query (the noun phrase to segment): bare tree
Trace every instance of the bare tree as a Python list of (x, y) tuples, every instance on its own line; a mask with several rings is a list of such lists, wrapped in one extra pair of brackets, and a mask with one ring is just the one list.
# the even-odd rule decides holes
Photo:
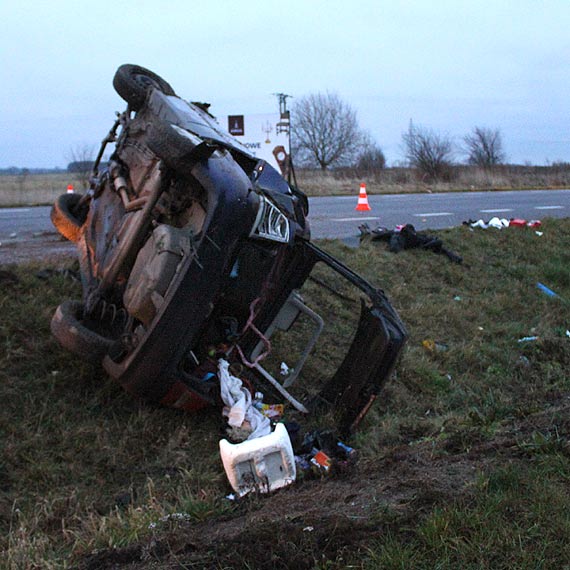
[(410, 121), (409, 129), (402, 136), (407, 159), (412, 167), (417, 169), (424, 178), (431, 181), (436, 180), (448, 179), (451, 175), (453, 163), (454, 148), (450, 137), (440, 135), (433, 131), (420, 126), (416, 126)]
[(356, 169), (360, 172), (371, 174), (383, 170), (386, 166), (386, 158), (381, 148), (366, 134), (363, 137), (363, 141), (361, 146), (361, 150), (357, 158), (356, 165)]
[(91, 175), (94, 162), (95, 153), (93, 145), (83, 144), (77, 144), (70, 149), (69, 154), (69, 163), (67, 167), (68, 172), (72, 174), (75, 180), (83, 189), (87, 189), (89, 185), (89, 180)]
[(292, 111), (292, 144), (296, 159), (301, 163), (317, 166), (324, 170), (331, 166), (342, 166), (353, 163), (359, 152), (363, 135), (359, 127), (355, 111), (335, 94), (328, 93), (324, 94), (318, 93), (309, 95), (298, 100), (294, 105)]
[(499, 129), (494, 129), (479, 127), (475, 127), (471, 133), (467, 135), (463, 138), (468, 163), (486, 168), (500, 164), (505, 161), (506, 156), (503, 150), (502, 136)]

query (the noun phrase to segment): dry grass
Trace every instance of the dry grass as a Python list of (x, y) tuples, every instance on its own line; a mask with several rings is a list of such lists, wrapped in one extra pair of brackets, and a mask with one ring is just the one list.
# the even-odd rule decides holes
[(425, 183), (413, 170), (406, 168), (391, 168), (370, 173), (358, 172), (353, 169), (326, 172), (310, 170), (298, 170), (297, 177), (299, 187), (310, 196), (358, 194), (360, 182), (366, 183), (368, 194), (396, 194), (405, 193), (495, 190), (550, 188), (570, 187), (570, 168), (566, 165), (548, 167), (533, 167), (511, 166), (497, 167), (491, 171), (475, 167), (456, 167), (453, 171), (453, 180)]
[[(365, 182), (369, 194), (393, 194), (404, 193), (518, 189), (539, 188), (558, 188), (570, 186), (570, 166), (564, 164), (545, 167), (502, 166), (490, 171), (474, 167), (456, 167), (453, 171), (453, 181), (425, 183), (409, 168), (392, 168), (370, 173), (359, 173), (353, 169), (349, 169), (327, 172), (299, 169), (297, 173), (297, 181), (300, 188), (309, 196), (342, 195), (358, 195), (360, 182)], [(0, 207), (7, 207), (37, 205), (50, 205), (60, 193), (64, 193), (69, 183), (74, 184), (77, 192), (82, 190), (74, 174), (58, 173), (52, 174), (17, 176), (0, 176)]]
[(73, 175), (65, 173), (59, 173), (55, 174), (46, 174), (36, 175), (32, 174), (24, 176), (0, 176), (0, 207), (11, 207), (37, 205), (51, 205), (59, 195), (66, 192), (68, 184), (73, 184), (78, 192), (80, 189), (73, 177)]

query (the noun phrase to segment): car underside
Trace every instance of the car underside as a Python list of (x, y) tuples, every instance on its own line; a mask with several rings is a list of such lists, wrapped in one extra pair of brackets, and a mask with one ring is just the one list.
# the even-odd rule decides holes
[[(88, 191), (83, 195), (65, 194), (53, 205), (52, 221), (61, 234), (77, 244), (83, 293), (81, 300), (64, 300), (52, 318), (52, 331), (62, 346), (101, 366), (135, 396), (153, 402), (187, 410), (221, 405), (216, 361), (225, 359), (253, 393), (260, 391), (278, 398), (300, 414), (333, 412), (339, 427), (345, 431), (355, 430), (392, 372), (406, 339), (406, 329), (384, 293), (310, 241), (307, 197), (266, 162), (255, 157), (233, 137), (221, 129), (204, 104), (189, 103), (178, 97), (168, 83), (152, 72), (136, 65), (123, 65), (116, 72), (113, 86), (128, 104), (103, 141)], [(305, 284), (321, 282), (312, 277), (316, 267), (325, 267), (335, 283), (341, 280), (357, 292), (359, 319), (338, 369), (315, 390), (296, 392), (296, 386), (306, 386), (313, 381), (305, 366), (329, 324), (306, 303)], [(297, 351), (287, 345), (278, 347), (276, 342), (301, 321), (309, 323), (310, 330)], [(282, 375), (268, 369), (272, 353), (287, 354), (296, 352), (295, 362)], [(115, 145), (105, 166), (101, 160), (108, 145)], [(321, 284), (339, 297), (337, 288)]]

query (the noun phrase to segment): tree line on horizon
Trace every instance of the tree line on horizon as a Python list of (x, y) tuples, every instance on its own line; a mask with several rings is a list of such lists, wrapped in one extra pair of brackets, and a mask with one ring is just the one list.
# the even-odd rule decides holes
[[(375, 172), (386, 168), (386, 158), (381, 148), (366, 131), (360, 128), (353, 108), (333, 93), (316, 93), (298, 99), (292, 107), (292, 150), (295, 166), (325, 170), (352, 167), (361, 172)], [(454, 177), (454, 168), (460, 164), (475, 166), (488, 170), (507, 163), (501, 130), (477, 125), (457, 143), (451, 137), (410, 121), (408, 130), (402, 134), (402, 147), (406, 161), (401, 165), (414, 169), (423, 181), (449, 181)], [(457, 156), (463, 156), (463, 163), (458, 162)]]

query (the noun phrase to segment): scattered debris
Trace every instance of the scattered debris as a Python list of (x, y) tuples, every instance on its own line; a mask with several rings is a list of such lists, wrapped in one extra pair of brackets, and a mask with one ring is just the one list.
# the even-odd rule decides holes
[(296, 454), (295, 459), (298, 469), (306, 476), (316, 475), (318, 476), (327, 475), (334, 471), (343, 471), (352, 466), (356, 463), (358, 456), (356, 450), (341, 441), (329, 430), (316, 430), (305, 435), (303, 441), (295, 448)]
[(310, 462), (318, 468), (322, 468), (325, 473), (329, 471), (332, 464), (331, 458), (326, 454), (322, 451), (317, 451), (317, 453), (311, 458)]
[(539, 340), (539, 336), (529, 336), (525, 337), (518, 339), (518, 343), (534, 342), (535, 341)]
[(291, 441), (284, 423), (278, 423), (272, 433), (236, 444), (231, 443), (224, 438), (219, 442), (220, 452), (225, 471), (232, 488), (240, 497), (255, 491), (262, 493), (267, 493), (291, 484), (296, 480), (296, 466)]
[[(243, 435), (249, 440), (268, 435), (271, 431), (269, 418), (265, 416), (253, 405), (250, 391), (244, 387), (242, 381), (229, 372), (229, 362), (223, 359), (219, 359), (218, 364), (218, 376), (220, 381), (221, 397), (226, 406), (223, 411), (224, 415), (228, 417), (228, 425), (234, 430), (242, 430)], [(234, 440), (237, 434), (233, 431)], [(237, 437), (241, 439), (241, 434)]]
[(359, 226), (360, 234), (360, 242), (370, 239), (372, 241), (384, 241), (388, 242), (388, 249), (395, 254), (405, 249), (411, 249), (416, 248), (429, 250), (437, 254), (441, 254), (447, 256), (449, 260), (455, 263), (461, 264), (463, 260), (461, 256), (443, 247), (443, 243), (441, 239), (421, 232), (417, 232), (415, 228), (412, 224), (407, 224), (402, 227), (398, 226), (393, 231), (383, 227), (379, 227), (372, 231), (367, 223)]
[(539, 290), (540, 290), (547, 295), (551, 297), (559, 297), (559, 295), (551, 289), (545, 285), (539, 282), (538, 281), (536, 285)]
[(158, 523), (164, 523), (172, 521), (179, 522), (188, 522), (192, 520), (192, 516), (187, 513), (171, 513), (173, 514), (166, 515), (160, 518), (158, 521), (149, 523), (148, 528), (151, 529), (155, 529), (158, 525)]
[(511, 227), (524, 227), (537, 228), (541, 226), (541, 220), (536, 220), (526, 221), (526, 220), (514, 218), (510, 219), (494, 217), (487, 222), (481, 219), (475, 220), (470, 219), (462, 222), (464, 226), (465, 224), (473, 228), (477, 228), (486, 229), (490, 228), (501, 229)]
[(422, 345), (428, 352), (435, 353), (445, 352), (448, 351), (449, 347), (446, 343), (439, 342), (432, 339), (426, 339), (422, 341)]
[(270, 420), (275, 422), (280, 420), (284, 414), (284, 404), (265, 404), (261, 403), (256, 406), (263, 415)]

